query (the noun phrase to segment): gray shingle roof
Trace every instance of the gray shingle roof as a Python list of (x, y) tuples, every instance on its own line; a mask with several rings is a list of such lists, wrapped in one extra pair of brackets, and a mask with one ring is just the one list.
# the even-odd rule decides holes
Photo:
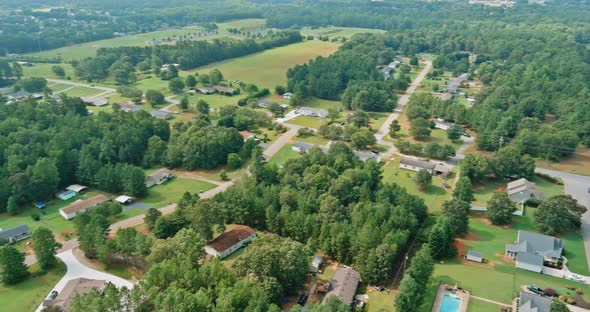
[(433, 163), (428, 162), (414, 159), (405, 157), (403, 157), (400, 162), (402, 164), (426, 169), (431, 170), (435, 167), (435, 164)]
[(550, 312), (551, 308), (551, 303), (552, 303), (551, 299), (550, 299), (533, 294), (525, 292), (520, 292), (519, 296), (519, 300), (518, 311), (521, 312)]
[(330, 297), (335, 296), (339, 299), (346, 304), (352, 304), (356, 290), (360, 280), (360, 274), (356, 271), (348, 267), (339, 268), (335, 273), (330, 283), (330, 290), (324, 298), (323, 302), (326, 302)]
[(11, 238), (21, 235), (25, 233), (30, 233), (30, 231), (27, 225), (23, 224), (13, 227), (0, 231), (0, 238), (5, 239), (3, 240), (8, 240)]

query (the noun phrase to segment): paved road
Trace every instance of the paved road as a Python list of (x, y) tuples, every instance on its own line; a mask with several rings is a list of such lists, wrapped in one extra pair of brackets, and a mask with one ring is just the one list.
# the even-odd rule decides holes
[[(68, 250), (57, 255), (64, 263), (67, 267), (67, 272), (57, 284), (51, 289), (61, 292), (67, 283), (71, 280), (78, 278), (83, 278), (105, 280), (112, 283), (118, 287), (124, 287), (131, 288), (134, 286), (131, 282), (116, 276), (90, 268), (81, 263), (73, 254), (72, 250)], [(36, 310), (36, 312), (40, 312), (42, 308), (41, 304)]]
[[(59, 254), (68, 251), (75, 248), (79, 246), (77, 239), (71, 239), (73, 240), (69, 240), (62, 243), (62, 247), (56, 251)], [(32, 255), (27, 255), (25, 258), (25, 264), (29, 266), (37, 262), (37, 260), (35, 254), (30, 254)]]
[(71, 85), (77, 87), (84, 87), (91, 88), (104, 91), (107, 92), (116, 92), (116, 89), (107, 87), (99, 86), (95, 85), (93, 86), (89, 84), (82, 83), (69, 81), (68, 80), (52, 79), (46, 79), (50, 82)]
[(268, 159), (274, 155), (290, 140), (294, 137), (296, 136), (297, 132), (299, 129), (299, 127), (294, 127), (293, 125), (289, 125), (291, 128), (286, 132), (281, 135), (276, 141), (269, 145), (263, 153), (264, 156)]
[(589, 269), (590, 267), (590, 194), (588, 190), (590, 187), (590, 177), (541, 168), (537, 168), (536, 171), (541, 173), (560, 178), (563, 180), (566, 193), (570, 195), (582, 205), (586, 207), (588, 210), (582, 217), (582, 224), (581, 228), (584, 239), (584, 246)]

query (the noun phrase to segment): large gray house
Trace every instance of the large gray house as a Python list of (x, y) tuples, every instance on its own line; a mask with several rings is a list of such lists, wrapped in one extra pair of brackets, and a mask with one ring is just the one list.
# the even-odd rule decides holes
[(30, 237), (30, 231), (27, 225), (23, 224), (3, 230), (0, 229), (0, 240), (4, 240), (9, 243), (15, 243), (19, 241), (27, 238)]
[(533, 294), (525, 292), (520, 292), (518, 299), (518, 307), (517, 312), (551, 312), (551, 306), (552, 300), (548, 298)]
[(507, 194), (511, 201), (521, 204), (525, 203), (528, 199), (545, 200), (545, 195), (543, 191), (536, 188), (536, 184), (533, 182), (531, 182), (524, 178), (522, 178), (507, 184)]
[(564, 247), (564, 242), (560, 239), (551, 236), (520, 230), (518, 232), (517, 241), (513, 244), (507, 244), (506, 247), (505, 254), (510, 258), (516, 261), (516, 267), (534, 272), (541, 273), (545, 262), (556, 264), (561, 257)]

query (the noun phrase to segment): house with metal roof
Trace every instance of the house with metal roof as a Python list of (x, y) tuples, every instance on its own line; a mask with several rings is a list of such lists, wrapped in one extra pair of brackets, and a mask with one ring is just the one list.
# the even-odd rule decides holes
[(320, 271), (321, 264), (323, 263), (323, 259), (319, 254), (315, 254), (309, 266), (309, 272), (316, 273)]
[(520, 292), (517, 302), (517, 312), (551, 312), (551, 307), (552, 301), (551, 299), (534, 294), (526, 292)]
[(545, 262), (557, 264), (563, 252), (564, 246), (563, 240), (550, 236), (537, 233), (519, 230), (517, 237), (517, 241), (513, 244), (507, 244), (505, 248), (505, 254), (511, 259), (516, 260), (516, 267), (534, 272), (541, 273)]
[(507, 189), (506, 189), (509, 199), (514, 202), (522, 204), (530, 199), (545, 200), (545, 193), (541, 190), (537, 189), (535, 183), (531, 182), (524, 178), (522, 178), (507, 184)]
[(147, 176), (146, 185), (147, 188), (151, 187), (155, 185), (159, 185), (167, 181), (173, 177), (172, 171), (166, 168), (162, 168), (155, 171)]
[(294, 152), (301, 153), (306, 153), (315, 146), (312, 144), (310, 144), (302, 142), (296, 142), (292, 145), (292, 149)]
[(29, 229), (27, 225), (26, 224), (22, 224), (17, 226), (9, 228), (2, 230), (0, 228), (0, 240), (3, 240), (8, 242), (9, 243), (15, 243), (24, 239), (28, 238), (31, 234)]
[(381, 157), (377, 154), (371, 152), (363, 151), (353, 151), (353, 154), (358, 158), (363, 161), (366, 161), (370, 159), (374, 159), (376, 162), (380, 162), (381, 161)]
[(256, 234), (255, 230), (245, 225), (237, 225), (230, 230), (223, 233), (208, 243), (208, 244), (205, 248), (205, 252), (213, 257), (224, 258), (237, 250), (255, 238)]
[(155, 118), (162, 119), (166, 120), (172, 118), (172, 113), (160, 110), (151, 110), (150, 113), (151, 116)]
[(479, 263), (482, 263), (484, 259), (484, 257), (482, 253), (471, 250), (469, 250), (466, 255), (465, 258), (467, 260)]
[(305, 116), (316, 117), (324, 118), (328, 117), (329, 113), (327, 110), (308, 107), (301, 107), (295, 112)]
[(73, 219), (76, 215), (86, 212), (87, 210), (110, 200), (109, 198), (104, 195), (100, 194), (95, 196), (88, 199), (82, 200), (78, 200), (66, 206), (59, 209), (59, 214), (67, 220)]
[(70, 186), (66, 187), (66, 190), (69, 191), (73, 192), (77, 194), (81, 194), (88, 190), (89, 189), (85, 186), (77, 184), (72, 184), (74, 185), (68, 185)]
[(323, 300), (323, 304), (327, 302), (331, 297), (337, 297), (341, 301), (346, 304), (351, 305), (353, 302), (357, 287), (361, 279), (360, 273), (349, 267), (340, 267), (335, 273), (329, 285), (329, 289), (326, 295)]

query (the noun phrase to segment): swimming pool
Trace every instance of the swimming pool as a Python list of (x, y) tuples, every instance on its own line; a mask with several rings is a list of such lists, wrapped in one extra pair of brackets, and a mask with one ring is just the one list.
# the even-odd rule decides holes
[(439, 309), (439, 312), (458, 312), (461, 305), (461, 298), (457, 297), (456, 295), (450, 294), (444, 294), (443, 299)]

